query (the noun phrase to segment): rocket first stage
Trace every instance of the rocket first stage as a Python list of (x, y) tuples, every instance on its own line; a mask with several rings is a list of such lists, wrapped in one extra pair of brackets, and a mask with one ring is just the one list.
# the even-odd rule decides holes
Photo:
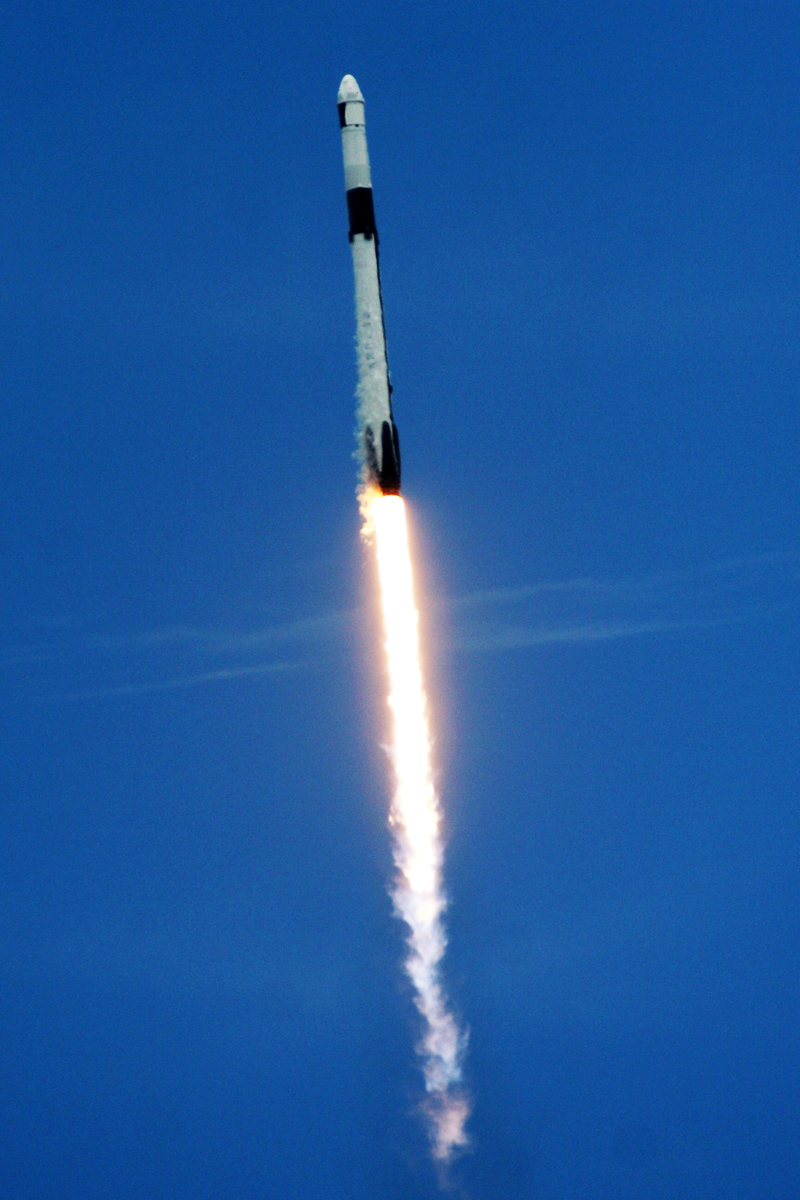
[(345, 75), (339, 88), (338, 105), (342, 137), (346, 194), (349, 219), (349, 236), (354, 264), (359, 375), (359, 423), (367, 482), (372, 482), (385, 494), (400, 494), (400, 455), (398, 433), (394, 423), (391, 400), (392, 392), (388, 363), (379, 265), (378, 246), (364, 116), (364, 98), (353, 75)]

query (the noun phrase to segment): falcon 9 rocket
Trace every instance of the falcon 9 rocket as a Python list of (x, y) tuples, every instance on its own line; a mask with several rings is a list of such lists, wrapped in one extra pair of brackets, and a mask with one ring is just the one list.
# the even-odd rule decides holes
[(339, 88), (338, 105), (342, 137), (346, 194), (349, 220), (349, 236), (354, 264), (359, 375), (359, 431), (366, 483), (375, 485), (383, 494), (400, 494), (400, 458), (399, 441), (392, 410), (392, 388), (388, 363), (379, 263), (378, 242), (364, 116), (364, 98), (353, 75), (345, 75)]

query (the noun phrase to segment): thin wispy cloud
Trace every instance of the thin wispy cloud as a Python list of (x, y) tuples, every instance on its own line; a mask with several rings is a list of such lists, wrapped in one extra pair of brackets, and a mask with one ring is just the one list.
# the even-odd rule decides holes
[(578, 594), (591, 597), (627, 595), (640, 598), (658, 593), (664, 597), (682, 593), (688, 597), (700, 595), (710, 589), (717, 595), (750, 591), (755, 587), (788, 585), (796, 587), (800, 582), (800, 552), (781, 552), (768, 555), (727, 559), (689, 569), (656, 572), (643, 576), (618, 579), (603, 579), (580, 577), (564, 581), (549, 581), (518, 586), (480, 590), (447, 602), (452, 608), (468, 608), (569, 594)]
[(721, 622), (675, 621), (654, 621), (641, 623), (591, 624), (550, 628), (503, 627), (481, 634), (467, 635), (455, 640), (453, 644), (456, 649), (468, 651), (481, 651), (514, 649), (561, 644), (606, 641), (652, 634), (673, 632), (716, 625)]
[(800, 606), (800, 555), (790, 552), (750, 558), (731, 559), (683, 571), (659, 572), (643, 577), (614, 580), (583, 578), (477, 591), (449, 603), (452, 648), (465, 651), (507, 650), (595, 642), (714, 628), (775, 616)]
[(209, 654), (258, 652), (279, 645), (337, 640), (351, 623), (356, 613), (342, 612), (265, 626), (260, 628), (239, 631), (187, 626), (182, 626), (144, 631), (128, 635), (102, 635), (91, 638), (83, 645), (91, 649), (115, 651), (174, 649), (200, 650)]
[[(800, 553), (788, 552), (755, 557), (724, 560), (689, 569), (621, 579), (574, 578), (479, 590), (451, 598), (428, 598), (426, 607), (433, 615), (434, 635), (444, 649), (457, 653), (512, 652), (708, 630), (768, 619), (800, 608)], [(125, 697), (268, 677), (328, 664), (356, 636), (365, 619), (364, 611), (354, 609), (242, 628), (180, 624), (129, 632), (79, 632), (74, 622), (50, 624), (34, 642), (0, 645), (0, 665), (17, 692), (34, 699)]]
[(103, 687), (74, 692), (67, 695), (64, 699), (88, 699), (121, 696), (134, 696), (154, 692), (190, 688), (200, 685), (243, 678), (279, 674), (300, 670), (309, 665), (303, 662), (270, 662), (246, 666), (206, 671), (178, 678), (153, 681), (145, 683)]

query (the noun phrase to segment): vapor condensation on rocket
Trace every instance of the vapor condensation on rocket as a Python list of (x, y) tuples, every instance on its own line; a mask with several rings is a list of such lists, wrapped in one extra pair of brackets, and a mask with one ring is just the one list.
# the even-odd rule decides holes
[(363, 458), (364, 483), (373, 483), (385, 494), (400, 494), (400, 448), (391, 403), (392, 390), (388, 362), (380, 278), (378, 243), (364, 116), (364, 98), (353, 75), (346, 75), (341, 82), (338, 95), (338, 108), (341, 126), (349, 229), (355, 276), (357, 343), (359, 366), (359, 436)]

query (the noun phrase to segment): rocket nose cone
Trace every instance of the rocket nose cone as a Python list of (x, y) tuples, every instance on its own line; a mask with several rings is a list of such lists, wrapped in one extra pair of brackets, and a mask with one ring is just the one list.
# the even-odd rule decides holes
[(337, 103), (341, 104), (351, 102), (363, 101), (364, 98), (354, 77), (348, 74), (342, 80), (339, 89)]

